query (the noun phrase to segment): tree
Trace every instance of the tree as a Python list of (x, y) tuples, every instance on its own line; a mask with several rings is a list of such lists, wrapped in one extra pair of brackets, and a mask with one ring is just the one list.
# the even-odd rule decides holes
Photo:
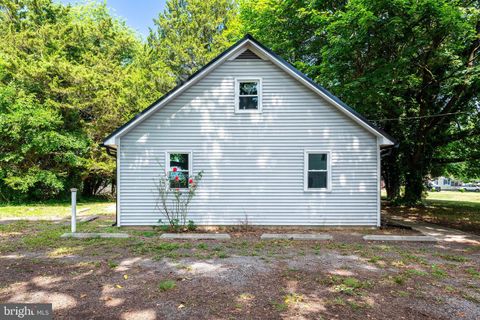
[(237, 5), (234, 0), (169, 0), (166, 4), (166, 10), (154, 20), (156, 29), (149, 31), (148, 44), (156, 60), (165, 62), (170, 71), (170, 75), (180, 82), (185, 81), (188, 77), (223, 51), (238, 37)]
[[(299, 68), (395, 137), (399, 142), (399, 146), (389, 151), (384, 159), (382, 171), (390, 198), (397, 200), (400, 196), (400, 184), (405, 183), (405, 193), (402, 200), (408, 204), (416, 204), (421, 200), (424, 180), (434, 168), (459, 159), (445, 159), (439, 151), (453, 144), (462, 149), (478, 150), (478, 144), (473, 146), (460, 143), (470, 136), (476, 144), (480, 133), (478, 100), (480, 84), (479, 55), (480, 41), (479, 2), (440, 0), (422, 0), (418, 1), (402, 0), (352, 0), (345, 4), (335, 5), (328, 2), (290, 2), (261, 1), (254, 6), (247, 0), (245, 9), (241, 9), (242, 22), (259, 37), (272, 42), (277, 41), (275, 34), (285, 34), (294, 39), (300, 39), (304, 35), (304, 42), (281, 42), (284, 46), (283, 51), (292, 53), (287, 56)], [(260, 21), (271, 28), (257, 28), (249, 22)], [(304, 20), (305, 28), (298, 28), (300, 18)], [(276, 12), (293, 12), (290, 17)], [(469, 153), (472, 157), (478, 159), (478, 154)]]
[[(1, 162), (0, 190), (10, 198), (33, 197), (33, 193), (46, 197), (56, 196), (71, 186), (82, 187), (84, 195), (93, 195), (104, 186), (113, 182), (115, 162), (98, 146), (105, 136), (173, 86), (173, 79), (162, 75), (167, 73), (158, 63), (155, 71), (156, 81), (149, 81), (151, 66), (146, 53), (147, 49), (136, 34), (121, 21), (110, 15), (105, 4), (89, 3), (85, 5), (67, 6), (47, 0), (1, 0), (0, 5), (0, 90), (4, 92), (0, 128), (3, 135), (0, 140)], [(48, 192), (43, 192), (46, 187), (41, 181), (48, 181)], [(34, 143), (30, 141), (34, 137), (42, 140)], [(23, 138), (21, 132), (28, 132)]]
[(79, 182), (79, 173), (84, 165), (83, 153), (85, 154), (89, 146), (89, 141), (81, 130), (68, 130), (62, 120), (61, 113), (47, 106), (37, 103), (34, 95), (25, 93), (22, 89), (12, 85), (0, 86), (0, 178), (2, 182), (0, 186), (0, 201), (6, 201), (11, 199), (11, 190), (15, 190), (21, 195), (20, 199), (46, 199), (56, 195), (63, 190), (65, 186), (73, 186)]

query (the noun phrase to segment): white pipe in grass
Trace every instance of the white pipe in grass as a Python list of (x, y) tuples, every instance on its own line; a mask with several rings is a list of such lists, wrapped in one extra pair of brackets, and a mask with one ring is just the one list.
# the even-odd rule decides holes
[(71, 222), (71, 232), (74, 233), (76, 232), (76, 196), (77, 190), (76, 188), (72, 188), (71, 191), (71, 211), (72, 215)]

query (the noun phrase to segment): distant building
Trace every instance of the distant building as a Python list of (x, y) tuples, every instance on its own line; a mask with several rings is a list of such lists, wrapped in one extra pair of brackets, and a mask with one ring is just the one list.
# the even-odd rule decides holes
[(459, 180), (454, 179), (441, 176), (432, 180), (432, 183), (439, 186), (442, 190), (455, 190), (459, 187), (463, 185), (463, 182)]

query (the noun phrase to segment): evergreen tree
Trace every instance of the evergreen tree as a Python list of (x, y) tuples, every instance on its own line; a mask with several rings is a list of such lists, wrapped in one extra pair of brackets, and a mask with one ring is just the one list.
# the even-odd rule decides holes
[(104, 4), (92, 3), (75, 6), (67, 6), (47, 0), (0, 0), (0, 89), (1, 95), (0, 134), (0, 188), (4, 199), (23, 198), (47, 198), (58, 195), (72, 186), (83, 188), (84, 194), (92, 195), (113, 180), (115, 163), (98, 145), (105, 136), (146, 106), (172, 86), (172, 79), (161, 75), (169, 73), (156, 70), (155, 74), (158, 79), (153, 83), (149, 81), (151, 66), (146, 59), (146, 48), (135, 33), (121, 21), (112, 17)]
[(171, 76), (175, 77), (178, 81), (183, 81), (227, 48), (238, 36), (238, 28), (237, 5), (233, 0), (169, 0), (166, 4), (166, 9), (155, 21), (155, 29), (150, 31), (148, 43), (157, 61), (161, 61), (165, 63), (171, 72)]

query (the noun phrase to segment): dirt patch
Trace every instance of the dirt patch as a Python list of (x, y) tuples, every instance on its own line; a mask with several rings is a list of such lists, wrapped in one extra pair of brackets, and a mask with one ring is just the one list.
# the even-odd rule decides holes
[(386, 202), (382, 206), (382, 216), (385, 217), (394, 216), (406, 218), (412, 221), (418, 221), (431, 223), (446, 227), (460, 230), (478, 235), (480, 235), (480, 211), (477, 209), (459, 208), (444, 206), (440, 204), (435, 206), (429, 205), (414, 208), (389, 206)]
[[(370, 264), (360, 256), (328, 253), (317, 256), (306, 256), (295, 261), (288, 259), (274, 259), (266, 262), (263, 257), (236, 257), (203, 261), (188, 259), (155, 261), (150, 259), (122, 260), (118, 267), (110, 268), (105, 260), (100, 263), (72, 264), (68, 261), (37, 259), (34, 266), (31, 260), (25, 259), (6, 264), (7, 259), (0, 259), (0, 265), (4, 271), (0, 277), (3, 287), (0, 292), (0, 302), (53, 302), (56, 318), (67, 318), (132, 319), (140, 317), (144, 319), (180, 319), (185, 318), (208, 319), (222, 319), (244, 317), (255, 319), (313, 319), (338, 317), (344, 319), (383, 319), (387, 317), (393, 319), (448, 319), (453, 316), (465, 319), (476, 319), (479, 315), (479, 305), (443, 291), (441, 282), (434, 286), (423, 286), (418, 280), (419, 274), (407, 279), (400, 285), (388, 277), (399, 275), (399, 271)], [(157, 285), (167, 279), (176, 283), (172, 289), (161, 291)]]
[[(235, 233), (231, 241), (177, 241), (160, 239), (159, 234), (150, 230), (131, 230), (129, 239), (99, 239), (79, 240), (58, 238), (66, 227), (46, 222), (31, 226), (20, 223), (3, 228), (0, 242), (0, 302), (41, 302), (54, 303), (55, 319), (89, 318), (102, 319), (226, 319), (238, 318), (259, 319), (368, 319), (475, 319), (479, 318), (480, 294), (480, 246), (452, 243), (370, 243), (362, 240), (365, 229), (328, 230), (334, 237), (334, 241), (320, 241), (260, 240), (259, 235), (268, 229)], [(102, 219), (80, 226), (81, 232), (118, 231), (115, 227), (110, 230), (108, 221)], [(384, 232), (403, 232), (385, 228)]]

